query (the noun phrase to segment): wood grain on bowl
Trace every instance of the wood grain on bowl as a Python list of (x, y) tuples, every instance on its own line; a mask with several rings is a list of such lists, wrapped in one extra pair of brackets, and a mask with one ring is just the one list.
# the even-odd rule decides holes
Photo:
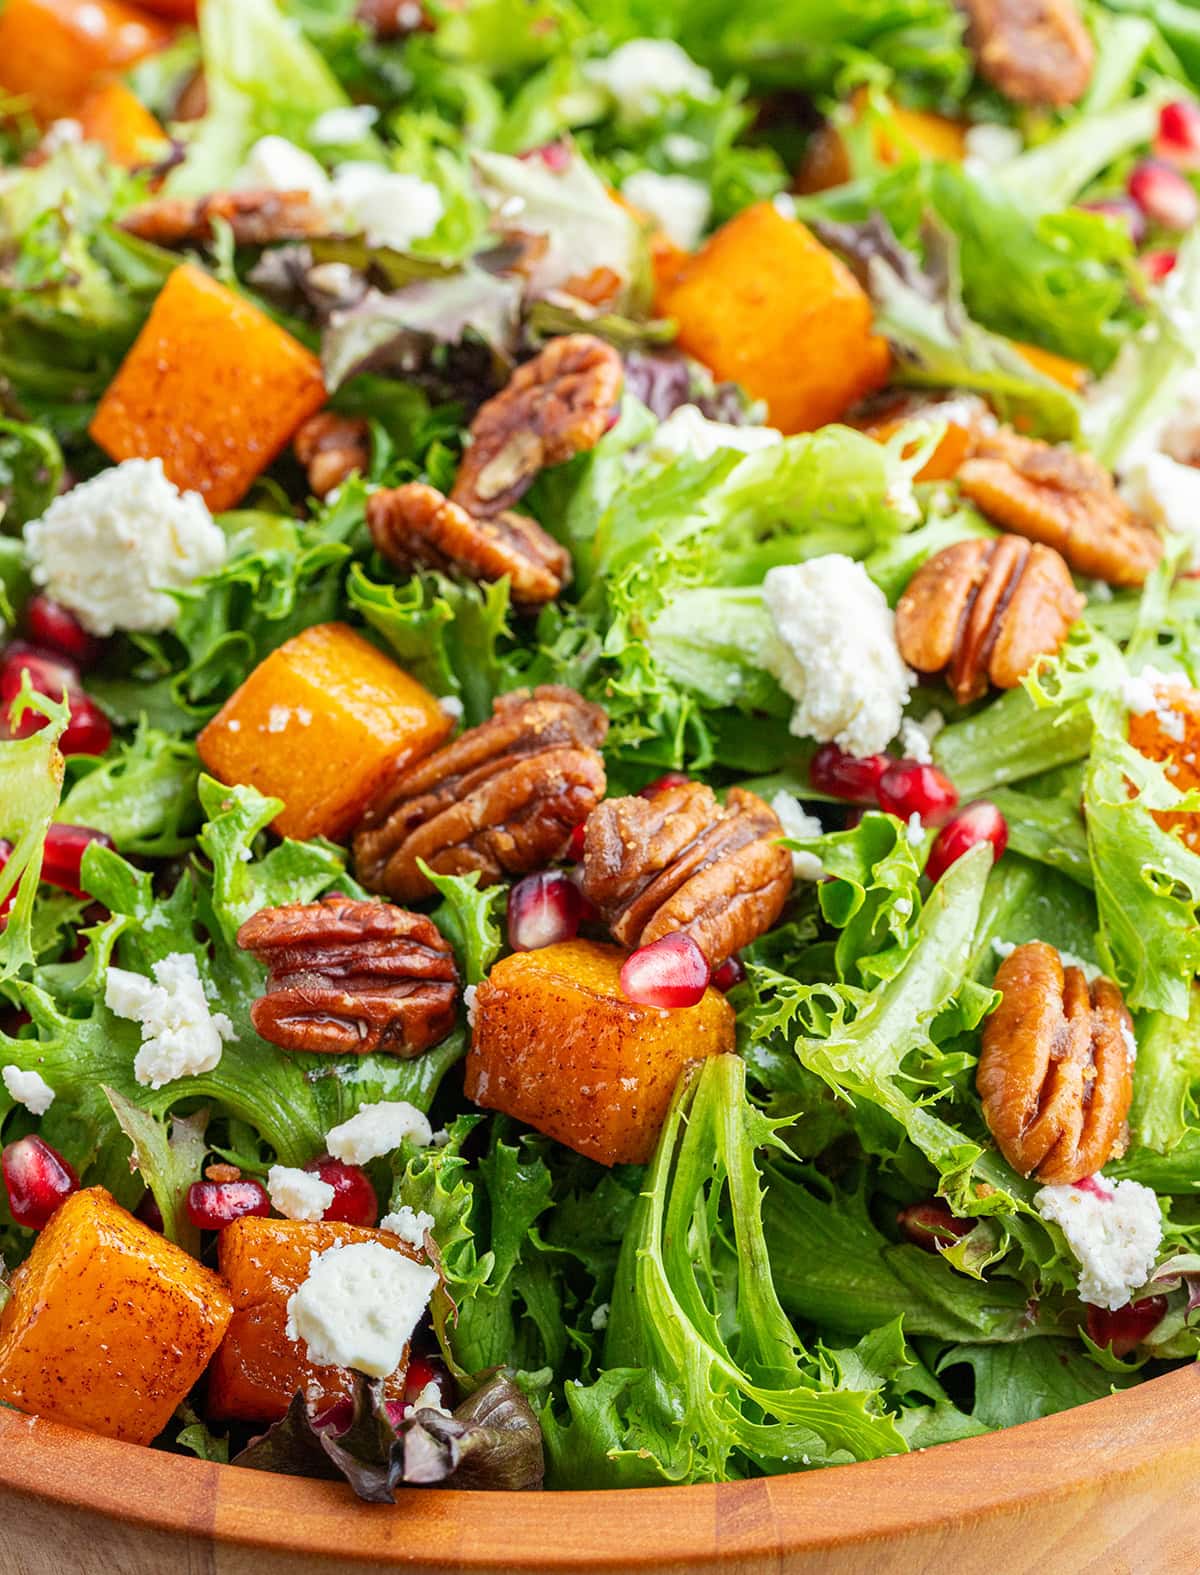
[(743, 1483), (610, 1494), (495, 1495), (431, 1490), (405, 1492), (395, 1509), (364, 1506), (338, 1485), (254, 1473), (141, 1449), (0, 1410), (0, 1575), (165, 1575), (331, 1575), (338, 1571), (478, 1572), (639, 1572), (808, 1575), (1015, 1575), (1181, 1574), (1200, 1568), (1200, 1370), (1190, 1367), (1110, 1398), (1002, 1433), (895, 1459)]

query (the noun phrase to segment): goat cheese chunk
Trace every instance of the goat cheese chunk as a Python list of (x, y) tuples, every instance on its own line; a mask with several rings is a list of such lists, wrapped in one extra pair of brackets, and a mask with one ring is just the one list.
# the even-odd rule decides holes
[(55, 1092), (36, 1070), (24, 1070), (12, 1063), (0, 1069), (0, 1081), (12, 1100), (23, 1106), (33, 1115), (40, 1116), (47, 1112), (55, 1099)]
[[(819, 820), (805, 811), (793, 794), (781, 789), (773, 795), (770, 804), (788, 837), (798, 840), (807, 840), (823, 836), (824, 829)], [(794, 875), (796, 879), (814, 881), (821, 879), (824, 869), (820, 859), (814, 853), (803, 851), (792, 851)]]
[(830, 554), (799, 564), (770, 569), (763, 584), (763, 599), (775, 630), (763, 661), (796, 703), (789, 728), (794, 735), (833, 743), (853, 756), (881, 753), (900, 730), (904, 708), (916, 678), (903, 663), (896, 641), (894, 617), (881, 590), (871, 580), (862, 565), (842, 554)]
[(330, 188), (329, 178), (323, 166), (314, 156), (286, 138), (276, 135), (267, 135), (257, 140), (250, 149), (233, 180), (234, 188), (241, 189), (306, 192), (317, 202), (327, 201)]
[(425, 1210), (415, 1210), (408, 1204), (402, 1206), (396, 1211), (388, 1214), (381, 1220), (379, 1228), (394, 1234), (410, 1245), (418, 1249), (423, 1246), (426, 1231), (431, 1230), (435, 1223), (434, 1217)]
[(157, 1089), (179, 1078), (211, 1072), (220, 1061), (224, 1042), (236, 1036), (228, 1016), (210, 1011), (193, 954), (173, 953), (153, 965), (154, 983), (141, 974), (110, 966), (107, 971), (105, 1001), (110, 1012), (141, 1024), (142, 1045), (134, 1061), (134, 1075), (139, 1084)]
[(587, 79), (608, 92), (615, 102), (620, 117), (630, 123), (653, 119), (667, 101), (685, 96), (709, 101), (717, 95), (711, 74), (694, 61), (678, 43), (667, 39), (633, 39), (621, 45), (606, 58), (588, 61), (583, 68)]
[(381, 1101), (363, 1105), (354, 1116), (329, 1131), (327, 1135), (327, 1149), (331, 1155), (348, 1163), (361, 1164), (397, 1149), (406, 1139), (422, 1147), (428, 1146), (432, 1139), (432, 1129), (425, 1115), (408, 1101)]
[(33, 579), (53, 599), (71, 610), (90, 633), (105, 637), (117, 630), (158, 631), (173, 625), (180, 608), (168, 591), (185, 588), (224, 565), (228, 542), (198, 492), (181, 492), (165, 476), (161, 459), (128, 459), (54, 499), (41, 517), (24, 528)]
[(436, 1271), (379, 1242), (371, 1241), (338, 1245), (312, 1257), (307, 1277), (289, 1299), (286, 1332), (291, 1339), (305, 1342), (309, 1360), (318, 1365), (349, 1367), (375, 1378), (385, 1378), (398, 1368), (406, 1347), (439, 1279)]
[(321, 1220), (334, 1201), (335, 1189), (316, 1174), (302, 1169), (277, 1164), (271, 1167), (267, 1176), (267, 1190), (272, 1206), (285, 1217), (292, 1220), (313, 1222)]
[(623, 183), (622, 192), (634, 206), (656, 221), (671, 241), (685, 251), (693, 251), (698, 245), (710, 218), (711, 198), (708, 185), (683, 175), (663, 175), (646, 170), (635, 173)]
[(1127, 468), (1121, 487), (1122, 495), (1136, 512), (1153, 524), (1187, 539), (1189, 552), (1185, 567), (1194, 568), (1200, 565), (1200, 468), (1183, 463), (1167, 454), (1155, 451), (1139, 457)]
[(678, 406), (658, 427), (647, 445), (647, 457), (660, 462), (669, 462), (686, 455), (701, 460), (710, 459), (724, 448), (747, 454), (777, 445), (783, 441), (782, 433), (772, 428), (754, 425), (743, 426), (708, 419), (694, 403)]
[(1161, 1212), (1156, 1194), (1149, 1187), (1128, 1179), (1112, 1184), (1099, 1172), (1081, 1184), (1045, 1186), (1035, 1194), (1034, 1204), (1041, 1217), (1060, 1226), (1080, 1266), (1078, 1289), (1082, 1302), (1115, 1311), (1128, 1303), (1132, 1293), (1146, 1282), (1154, 1267), (1163, 1232)]

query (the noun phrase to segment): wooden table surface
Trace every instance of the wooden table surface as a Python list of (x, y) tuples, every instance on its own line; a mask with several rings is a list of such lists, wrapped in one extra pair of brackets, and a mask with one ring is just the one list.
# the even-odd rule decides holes
[(733, 1575), (1076, 1575), (1196, 1575), (1200, 1564), (1200, 1369), (1189, 1367), (1111, 1398), (1005, 1432), (895, 1459), (741, 1483), (620, 1493), (493, 1495), (447, 1491), (408, 1491), (395, 1508), (361, 1505), (341, 1486), (243, 1471), (103, 1440), (0, 1410), (0, 1575), (328, 1575), (402, 1569), (411, 1572), (718, 1572)]

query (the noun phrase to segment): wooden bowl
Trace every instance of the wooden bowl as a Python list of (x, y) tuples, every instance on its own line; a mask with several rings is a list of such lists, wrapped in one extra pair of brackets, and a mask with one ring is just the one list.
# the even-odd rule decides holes
[(1081, 1408), (996, 1434), (908, 1456), (809, 1473), (720, 1485), (599, 1494), (494, 1495), (449, 1491), (408, 1491), (394, 1509), (360, 1504), (340, 1485), (256, 1473), (136, 1448), (0, 1409), (0, 1575), (174, 1575), (333, 1575), (334, 1571), (503, 1572), (720, 1572), (724, 1574), (917, 1575), (928, 1570), (963, 1575), (1183, 1572), (1200, 1568), (1200, 1372), (1193, 1366)]

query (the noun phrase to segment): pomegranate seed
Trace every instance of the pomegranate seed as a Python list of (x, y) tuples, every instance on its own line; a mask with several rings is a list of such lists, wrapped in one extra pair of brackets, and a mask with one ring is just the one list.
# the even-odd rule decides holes
[(1129, 194), (1151, 222), (1165, 229), (1180, 232), (1190, 229), (1200, 214), (1200, 199), (1192, 185), (1179, 171), (1163, 161), (1150, 159), (1142, 162), (1131, 173), (1128, 183)]
[(633, 952), (625, 961), (620, 972), (620, 988), (627, 999), (638, 1004), (664, 1008), (684, 1008), (696, 1005), (703, 997), (710, 983), (711, 973), (708, 963), (699, 947), (691, 937), (681, 933), (671, 933)]
[(530, 951), (573, 938), (577, 935), (583, 915), (583, 898), (574, 883), (562, 871), (547, 871), (523, 878), (510, 889), (507, 910), (507, 928), (509, 944), (514, 951)]
[[(80, 673), (75, 665), (56, 653), (47, 651), (19, 639), (10, 643), (0, 656), (0, 719), (7, 723), (9, 707), (23, 686), (23, 674), (28, 671), (30, 684), (34, 692), (61, 702), (64, 692), (72, 703), (82, 692)], [(25, 737), (45, 726), (47, 719), (28, 710), (14, 727), (15, 737)]]
[(615, 405), (612, 409), (606, 421), (605, 428), (606, 433), (613, 430), (617, 425), (621, 416), (621, 409), (620, 405)]
[(1177, 253), (1170, 250), (1158, 250), (1144, 253), (1139, 260), (1143, 271), (1150, 283), (1159, 283), (1171, 274), (1177, 264)]
[(1007, 846), (1008, 830), (1004, 816), (989, 800), (979, 800), (967, 806), (945, 824), (935, 839), (926, 864), (925, 872), (933, 882), (939, 880), (946, 870), (973, 847), (984, 841), (989, 841), (993, 848), (993, 862), (999, 861)]
[(335, 1436), (340, 1436), (346, 1432), (353, 1423), (355, 1411), (354, 1400), (350, 1397), (344, 1396), (335, 1400), (315, 1414), (312, 1419), (312, 1425), (317, 1430), (333, 1432)]
[(0, 1160), (11, 1213), (16, 1223), (35, 1230), (42, 1230), (60, 1203), (80, 1188), (78, 1177), (68, 1162), (37, 1135), (29, 1135), (5, 1146)]
[(1111, 1346), (1114, 1357), (1122, 1358), (1132, 1353), (1163, 1319), (1168, 1309), (1168, 1301), (1165, 1296), (1155, 1295), (1127, 1305), (1114, 1311), (1089, 1305), (1087, 1309), (1086, 1327), (1089, 1338), (1099, 1347)]
[(1082, 1191), (1107, 1202), (1112, 1200), (1113, 1192), (1106, 1180), (1099, 1172), (1079, 1179), (1072, 1183), (1076, 1190)]
[(41, 880), (79, 896), (88, 895), (81, 883), (81, 865), (86, 848), (94, 842), (111, 849), (114, 845), (112, 839), (104, 832), (91, 828), (55, 822), (49, 827), (45, 838), (41, 876)]
[(373, 1227), (378, 1221), (378, 1200), (369, 1178), (362, 1168), (328, 1156), (323, 1156), (306, 1164), (303, 1168), (334, 1188), (334, 1199), (321, 1217), (325, 1221)]
[[(17, 895), (16, 886), (0, 903), (0, 931), (3, 928)], [(8, 839), (0, 838), (0, 873), (4, 869), (13, 853), (13, 845)]]
[(1182, 168), (1193, 169), (1200, 167), (1200, 105), (1188, 100), (1175, 100), (1162, 106), (1159, 115), (1159, 126), (1155, 149), (1159, 156)]
[(974, 1221), (955, 1217), (945, 1204), (937, 1200), (930, 1200), (901, 1209), (897, 1215), (897, 1223), (903, 1235), (911, 1242), (929, 1252), (936, 1252), (940, 1245), (948, 1245), (968, 1234), (973, 1227)]
[(737, 956), (733, 955), (725, 959), (713, 972), (711, 981), (714, 987), (723, 993), (728, 991), (745, 980), (746, 976), (745, 967)]
[(639, 796), (645, 799), (651, 800), (672, 788), (688, 784), (691, 780), (686, 774), (678, 772), (668, 772), (643, 787), (639, 792)]
[(108, 718), (98, 705), (87, 694), (72, 698), (70, 705), (70, 720), (59, 741), (59, 747), (63, 755), (103, 755), (112, 743), (112, 728)]
[(585, 845), (586, 823), (582, 823), (573, 828), (566, 856), (570, 862), (578, 862), (582, 859)]
[(265, 1188), (257, 1181), (244, 1179), (236, 1182), (221, 1182), (201, 1181), (193, 1183), (188, 1190), (186, 1204), (189, 1220), (197, 1229), (218, 1231), (240, 1218), (247, 1216), (268, 1217), (271, 1212), (271, 1204)]
[(158, 1204), (152, 1192), (147, 1190), (134, 1211), (134, 1216), (153, 1230), (161, 1234), (164, 1229), (164, 1221)]
[(1121, 223), (1126, 227), (1135, 246), (1139, 245), (1145, 240), (1148, 227), (1145, 214), (1130, 198), (1118, 198), (1084, 203), (1079, 205), (1081, 210), (1102, 215)]
[(535, 155), (540, 158), (546, 167), (555, 173), (563, 173), (570, 165), (572, 156), (570, 148), (564, 143), (556, 141), (544, 145), (534, 150)]
[(86, 671), (95, 665), (102, 651), (102, 642), (86, 631), (73, 613), (44, 595), (38, 594), (31, 598), (25, 610), (25, 624), (31, 640), (34, 644), (66, 656), (82, 671)]
[(826, 742), (817, 751), (810, 765), (810, 782), (814, 790), (838, 799), (869, 804), (876, 802), (880, 781), (893, 763), (887, 755), (855, 757), (845, 753), (834, 744)]
[(946, 820), (957, 804), (957, 792), (946, 776), (936, 767), (909, 759), (891, 763), (879, 781), (878, 800), (882, 809), (908, 822), (916, 814), (922, 824), (938, 825)]

